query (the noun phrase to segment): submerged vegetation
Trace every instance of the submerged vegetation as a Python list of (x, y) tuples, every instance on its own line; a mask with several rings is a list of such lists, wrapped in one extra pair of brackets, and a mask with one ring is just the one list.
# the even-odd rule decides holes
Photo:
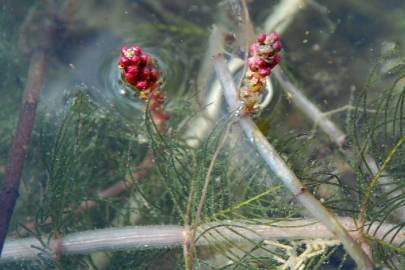
[[(35, 72), (25, 77), (29, 64), (35, 67), (35, 53), (42, 51), (47, 65), (40, 66), (44, 79), (31, 139), (22, 174), (18, 199), (0, 260), (0, 269), (354, 269), (401, 269), (405, 262), (405, 61), (403, 56), (404, 4), (400, 1), (337, 1), (324, 2), (288, 0), (270, 1), (164, 1), (24, 1), (20, 0), (3, 4), (0, 20), (3, 38), (0, 44), (1, 83), (0, 138), (0, 185), (5, 183), (9, 149), (15, 132), (22, 90)], [(248, 61), (249, 47), (257, 33), (279, 32), (284, 48), (281, 67), (273, 69), (280, 60), (281, 43), (276, 45), (277, 59), (262, 64), (258, 47), (253, 52), (255, 59)], [(120, 47), (136, 45), (142, 46), (145, 63), (128, 64), (134, 53)], [(260, 75), (260, 93), (251, 87), (255, 72)], [(247, 110), (238, 103), (238, 95), (245, 101), (254, 96), (254, 101)], [(390, 11), (396, 8), (403, 11), (389, 16), (381, 15), (381, 10)], [(258, 44), (264, 46), (266, 35), (259, 34)], [(41, 32), (51, 30), (46, 43)], [(134, 78), (135, 67), (144, 76)], [(370, 28), (377, 24), (384, 34)], [(17, 14), (26, 19), (23, 23), (16, 20)], [(235, 93), (242, 88), (248, 95)]]

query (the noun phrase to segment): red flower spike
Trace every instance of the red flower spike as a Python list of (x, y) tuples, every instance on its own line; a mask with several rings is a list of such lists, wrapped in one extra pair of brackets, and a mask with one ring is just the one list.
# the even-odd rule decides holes
[(121, 78), (127, 82), (131, 86), (133, 90), (139, 94), (139, 98), (144, 101), (149, 103), (149, 108), (152, 114), (152, 117), (156, 124), (166, 121), (168, 118), (167, 114), (163, 112), (164, 96), (159, 91), (160, 82), (159, 84), (160, 73), (156, 65), (151, 56), (146, 53), (143, 53), (139, 46), (134, 46), (132, 47), (123, 47), (121, 50), (121, 55), (119, 59), (118, 64), (121, 69)]
[(257, 112), (259, 105), (263, 97), (263, 90), (266, 83), (266, 77), (270, 75), (272, 70), (281, 60), (281, 56), (280, 51), (283, 46), (277, 33), (273, 32), (268, 35), (263, 33), (259, 33), (256, 40), (249, 48), (249, 57), (247, 61), (248, 70), (245, 75), (239, 95), (240, 99), (244, 102), (245, 108), (244, 110), (247, 114)]

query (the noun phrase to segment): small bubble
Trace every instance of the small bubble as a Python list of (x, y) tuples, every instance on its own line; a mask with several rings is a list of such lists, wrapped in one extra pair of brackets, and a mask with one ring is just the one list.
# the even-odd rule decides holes
[(319, 51), (320, 49), (320, 45), (317, 43), (313, 45), (312, 49), (315, 51)]

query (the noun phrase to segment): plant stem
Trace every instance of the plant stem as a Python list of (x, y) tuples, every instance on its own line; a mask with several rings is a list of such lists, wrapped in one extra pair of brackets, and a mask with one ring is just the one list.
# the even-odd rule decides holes
[[(348, 161), (353, 160), (354, 156), (353, 149), (347, 143), (347, 135), (332, 121), (313, 103), (304, 95), (303, 91), (290, 82), (290, 81), (280, 68), (276, 68), (273, 73), (285, 92), (289, 95), (292, 102), (303, 114), (321, 129), (339, 149)], [(375, 159), (365, 152), (365, 162), (371, 173), (374, 175), (380, 174), (378, 183), (380, 183), (383, 190), (388, 194), (388, 198), (394, 198), (401, 194), (401, 191), (397, 189), (397, 185), (392, 185), (393, 179), (385, 172), (380, 172)], [(393, 211), (401, 222), (405, 222), (405, 206), (401, 206)]]
[(45, 49), (39, 49), (31, 55), (27, 82), (24, 90), (22, 104), (14, 139), (10, 150), (8, 163), (5, 178), (0, 193), (0, 253), (1, 255), (3, 246), (8, 230), (11, 219), (19, 193), (20, 182), (26, 156), (29, 146), (35, 118), (36, 109), (38, 104), (45, 74), (47, 53)]
[(223, 137), (220, 142), (213, 156), (208, 168), (206, 176), (204, 180), (204, 184), (203, 188), (201, 192), (201, 196), (196, 212), (193, 227), (194, 232), (193, 234), (193, 238), (195, 235), (195, 229), (200, 225), (201, 217), (202, 210), (204, 206), (207, 194), (212, 172), (216, 163), (218, 156), (220, 152), (224, 146), (231, 126), (229, 123), (224, 132)]
[[(122, 180), (115, 183), (103, 190), (98, 193), (98, 199), (102, 200), (117, 196), (127, 189), (136, 184), (140, 183), (145, 177), (147, 172), (153, 165), (153, 154), (150, 149), (142, 161), (137, 167), (136, 170), (129, 179)], [(77, 211), (77, 213), (81, 213), (97, 206), (97, 201), (93, 200), (88, 200), (81, 203), (80, 207)]]
[(264, 23), (264, 28), (266, 32), (275, 31), (280, 34), (286, 31), (291, 23), (292, 23), (295, 17), (299, 12), (303, 10), (308, 6), (309, 2), (308, 0), (282, 0), (275, 6), (272, 12)]
[[(159, 225), (155, 226), (136, 226), (102, 229), (72, 233), (57, 240), (49, 239), (48, 247), (58, 247), (58, 251), (63, 255), (84, 254), (101, 251), (134, 250), (141, 250), (153, 248), (174, 248), (183, 246), (187, 236), (185, 228), (175, 225)], [(199, 237), (196, 243), (197, 246), (206, 246), (216, 241), (230, 241), (240, 243), (244, 241), (318, 239), (335, 239), (334, 235), (322, 224), (313, 219), (297, 219), (287, 221), (275, 222), (262, 220), (272, 225), (254, 225), (237, 221), (214, 222), (203, 225), (198, 228), (199, 233), (209, 230), (210, 236)], [(45, 258), (54, 259), (53, 250), (43, 251), (41, 242), (37, 238), (30, 237), (23, 239), (6, 241), (0, 264), (20, 260), (32, 260), (39, 259), (39, 254)], [(381, 240), (393, 238), (391, 243), (399, 247), (405, 240), (405, 233), (404, 228), (397, 234), (396, 225), (385, 223), (381, 225), (374, 223), (368, 226), (370, 232), (375, 231), (373, 237)], [(352, 234), (356, 234), (356, 225), (351, 218), (342, 218), (338, 219)], [(60, 243), (53, 243), (53, 241), (60, 241)], [(46, 244), (48, 238), (44, 239)]]
[(296, 87), (290, 82), (288, 78), (281, 69), (278, 67), (274, 69), (273, 74), (284, 90), (289, 96), (291, 100), (298, 109), (303, 112), (305, 116), (306, 116), (313, 121), (316, 126), (317, 124), (339, 148), (343, 149), (347, 147), (347, 137), (345, 133), (333, 122), (313, 103), (304, 95), (302, 91)]
[[(373, 264), (369, 257), (364, 252), (358, 244), (338, 221), (335, 215), (331, 213), (307, 190), (294, 173), (287, 165), (249, 117), (244, 117), (238, 120), (244, 132), (248, 138), (254, 145), (259, 153), (270, 168), (293, 194), (298, 201), (315, 217), (319, 219), (330, 231), (334, 233), (344, 246), (346, 250), (356, 262), (359, 268), (364, 269), (373, 269)], [(231, 111), (237, 110), (239, 102), (237, 98), (237, 90), (234, 84), (233, 79), (228, 69), (223, 55), (218, 55), (214, 57), (214, 63), (216, 72), (224, 90), (225, 98), (229, 106)]]
[[(187, 249), (184, 253), (186, 257), (185, 259), (186, 265), (186, 269), (193, 269), (193, 264), (195, 252), (195, 241), (197, 233), (198, 226), (200, 226), (201, 220), (201, 214), (205, 203), (209, 185), (211, 179), (211, 175), (215, 165), (220, 152), (224, 146), (231, 126), (231, 124), (228, 124), (225, 130), (222, 138), (219, 144), (216, 149), (209, 165), (206, 176), (204, 180), (204, 184), (201, 193), (201, 197), (198, 205), (193, 223), (191, 229), (192, 229), (190, 233), (187, 233), (190, 235), (190, 239), (185, 242), (184, 248)], [(186, 226), (189, 224), (185, 222)], [(186, 215), (188, 216), (188, 212)]]
[(370, 182), (366, 193), (363, 200), (362, 205), (360, 209), (359, 217), (360, 227), (361, 225), (362, 227), (365, 222), (366, 211), (367, 211), (369, 201), (372, 194), (373, 194), (376, 187), (378, 183), (381, 178), (382, 174), (395, 155), (395, 153), (399, 150), (401, 146), (405, 141), (405, 135), (403, 135), (400, 139), (394, 146), (385, 159), (383, 163), (378, 171), (373, 177)]

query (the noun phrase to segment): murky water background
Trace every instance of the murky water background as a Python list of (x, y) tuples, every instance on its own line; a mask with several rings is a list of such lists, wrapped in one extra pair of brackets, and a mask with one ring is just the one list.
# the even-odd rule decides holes
[[(35, 48), (46, 16), (55, 24), (54, 37), (49, 49), (44, 84), (38, 109), (37, 123), (34, 130), (32, 147), (24, 169), (21, 199), (17, 207), (12, 227), (13, 232), (20, 225), (36, 218), (31, 212), (36, 205), (27, 206), (29, 201), (47, 190), (42, 187), (30, 186), (31, 182), (42, 182), (46, 174), (38, 162), (41, 151), (41, 124), (48, 118), (55, 122), (62, 121), (63, 110), (74, 96), (84, 90), (99, 106), (108, 108), (137, 125), (142, 126), (143, 104), (135, 97), (122, 95), (123, 87), (119, 82), (119, 71), (116, 63), (121, 47), (130, 44), (138, 44), (157, 59), (164, 75), (164, 90), (167, 94), (167, 108), (174, 115), (173, 124), (182, 124), (185, 108), (196, 115), (206, 104), (201, 104), (197, 97), (201, 96), (201, 88), (197, 85), (199, 68), (206, 57), (209, 33), (213, 24), (221, 25), (231, 31), (237, 31), (231, 8), (223, 1), (202, 1), (198, 0), (176, 1), (58, 1), (54, 10), (57, 14), (46, 12), (46, 1), (19, 1), (6, 1), (1, 4), (0, 23), (0, 180), (4, 177), (9, 148), (16, 124), (22, 91), (26, 82), (30, 53), (23, 53), (24, 49)], [(368, 81), (368, 75), (373, 65), (380, 61), (387, 47), (402, 51), (405, 41), (405, 4), (403, 0), (316, 1), (308, 0), (309, 4), (300, 10), (282, 36), (284, 46), (284, 65), (309, 97), (325, 111), (336, 109), (349, 103), (351, 99)], [(313, 128), (289, 102), (288, 97), (282, 96), (276, 111), (266, 111), (256, 120), (264, 133), (276, 141), (286, 136), (299, 137), (298, 144), (303, 143)], [(279, 1), (248, 1), (252, 20), (258, 32)], [(111, 174), (119, 178), (127, 168), (124, 157), (111, 167)], [(128, 154), (119, 142), (108, 149), (118, 156), (137, 156), (133, 153)], [(347, 112), (343, 112), (332, 117), (344, 129), (348, 128)], [(400, 53), (391, 59), (392, 68), (404, 63)], [(91, 165), (90, 160), (87, 166), (94, 166), (93, 171), (102, 170), (105, 163)], [(313, 162), (318, 162), (317, 157), (323, 156), (323, 148), (319, 147)], [(105, 226), (112, 217), (107, 217), (99, 221), (99, 226)], [(151, 224), (157, 220), (138, 220), (138, 224)], [(96, 189), (102, 188), (95, 181), (88, 185)], [(392, 71), (390, 64), (381, 73)], [(141, 155), (145, 155), (147, 147), (143, 146)], [(235, 43), (226, 49), (235, 50)], [(324, 143), (327, 139), (321, 136), (319, 140)], [(139, 131), (138, 139), (145, 134)], [(379, 94), (371, 91), (370, 96)], [(179, 97), (187, 97), (181, 102)], [(101, 213), (109, 212), (102, 208)], [(119, 200), (114, 207), (119, 207)]]

